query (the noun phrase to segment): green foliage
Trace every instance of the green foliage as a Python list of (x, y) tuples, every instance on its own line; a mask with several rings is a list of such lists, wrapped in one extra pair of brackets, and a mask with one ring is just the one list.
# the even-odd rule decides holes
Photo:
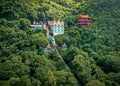
[(49, 43), (47, 37), (42, 33), (37, 34), (39, 33), (35, 34), (33, 34), (32, 37), (32, 41), (34, 45), (38, 46), (47, 47), (45, 46)]
[[(70, 67), (72, 71), (78, 79), (81, 84), (84, 84), (88, 82), (89, 80), (90, 82), (91, 76), (91, 71), (90, 64), (86, 57), (82, 55), (77, 55), (77, 57), (76, 55), (72, 61), (71, 60)], [(78, 73), (78, 71), (79, 71), (79, 72)]]
[(34, 5), (37, 4), (36, 1), (30, 0), (23, 0), (17, 1), (19, 0), (15, 1), (13, 1), (5, 0), (7, 1), (1, 0), (1, 6), (0, 4), (1, 11), (0, 16), (1, 14), (0, 18), (6, 18), (8, 20), (15, 20), (21, 18), (28, 18), (33, 21), (33, 19), (37, 18), (37, 15), (36, 8), (38, 8), (38, 5)]
[[(30, 71), (29, 68), (22, 63), (16, 64), (18, 63), (13, 63), (9, 61), (5, 62), (0, 65), (0, 79), (5, 80), (5, 79), (9, 79), (11, 77), (19, 76), (19, 77), (23, 75), (28, 75)], [(7, 71), (8, 70), (10, 71)]]
[(84, 86), (106, 86), (98, 80), (93, 80), (91, 81)]
[(20, 22), (20, 27), (19, 25), (20, 29), (27, 29), (30, 25), (30, 21), (27, 19), (22, 18), (18, 21)]
[[(77, 86), (77, 81), (76, 80), (71, 73), (69, 73), (63, 70), (59, 71), (58, 70), (55, 74), (57, 77), (57, 85), (71, 86)], [(59, 77), (58, 78), (58, 76), (59, 76)]]
[(117, 73), (115, 76), (115, 81), (117, 81), (120, 85), (120, 73)]
[[(120, 5), (119, 0), (98, 0), (100, 1), (94, 0), (1, 0), (0, 3), (0, 44), (0, 85), (3, 86), (49, 86), (58, 86), (62, 85), (67, 86), (77, 86), (77, 81), (75, 77), (77, 78), (81, 85), (89, 86), (93, 85), (102, 86), (119, 86), (120, 82), (120, 58), (119, 60), (120, 54), (120, 35), (119, 37), (120, 31), (120, 12), (119, 7)], [(65, 24), (65, 34), (57, 36), (55, 36), (57, 47), (67, 64), (70, 66), (72, 73), (65, 71), (65, 68), (62, 62), (53, 49), (51, 54), (47, 55), (42, 51), (38, 51), (38, 48), (41, 47), (45, 48), (49, 41), (45, 34), (45, 30), (31, 30), (30, 25), (34, 20), (38, 21), (38, 22), (44, 18), (51, 20), (57, 19), (64, 20)], [(78, 27), (77, 22), (79, 14), (88, 14), (93, 21), (93, 23), (83, 27)], [(68, 48), (66, 51), (63, 51), (61, 47), (63, 43), (66, 43)]]
[(74, 56), (81, 54), (80, 53), (79, 49), (71, 45), (70, 48), (67, 53), (64, 57), (65, 61), (69, 63), (69, 62), (73, 60)]
[(102, 69), (106, 72), (120, 72), (120, 58), (115, 56), (107, 55), (106, 57), (98, 59), (97, 63), (100, 67), (101, 66)]

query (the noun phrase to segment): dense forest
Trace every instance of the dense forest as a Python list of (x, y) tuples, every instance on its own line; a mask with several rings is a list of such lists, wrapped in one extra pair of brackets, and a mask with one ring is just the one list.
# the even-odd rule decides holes
[[(81, 86), (120, 86), (120, 5), (119, 0), (0, 0), (0, 86), (79, 86), (78, 83), (79, 82)], [(63, 63), (57, 54), (54, 48), (52, 50), (48, 55), (43, 50), (39, 50), (38, 47), (40, 46), (45, 48), (48, 44), (52, 45), (48, 38), (46, 36), (46, 30), (35, 30), (30, 28), (30, 26), (34, 20), (39, 21), (45, 18), (52, 20), (59, 19), (65, 21), (65, 33), (62, 35), (54, 36), (57, 44), (57, 48), (66, 63), (70, 68), (71, 71), (68, 71), (65, 67)], [(77, 25), (78, 17), (81, 14), (86, 14), (90, 16), (93, 21), (91, 24), (81, 27)], [(62, 44), (66, 42), (67, 50), (62, 50)]]

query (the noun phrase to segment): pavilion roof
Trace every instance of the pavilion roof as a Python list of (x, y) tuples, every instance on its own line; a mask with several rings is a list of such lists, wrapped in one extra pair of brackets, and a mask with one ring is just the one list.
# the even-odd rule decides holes
[(50, 44), (49, 43), (45, 49), (46, 50), (50, 50), (51, 48)]
[(81, 14), (80, 16), (79, 14), (79, 18), (91, 18), (87, 15), (85, 15)]

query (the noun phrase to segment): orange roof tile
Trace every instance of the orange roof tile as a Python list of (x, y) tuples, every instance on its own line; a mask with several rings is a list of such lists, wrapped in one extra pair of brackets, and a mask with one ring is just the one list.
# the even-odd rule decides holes
[(79, 17), (84, 18), (91, 18), (87, 15), (82, 15), (82, 14), (78, 17), (81, 18)]
[(50, 44), (49, 43), (45, 49), (46, 50), (52, 49), (51, 48)]

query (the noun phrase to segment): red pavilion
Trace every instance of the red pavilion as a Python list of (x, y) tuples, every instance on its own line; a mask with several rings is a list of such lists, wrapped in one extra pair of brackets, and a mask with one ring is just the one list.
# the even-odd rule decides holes
[(93, 22), (92, 21), (88, 15), (83, 15), (81, 14), (78, 18), (78, 25), (80, 26), (84, 26), (89, 24)]

